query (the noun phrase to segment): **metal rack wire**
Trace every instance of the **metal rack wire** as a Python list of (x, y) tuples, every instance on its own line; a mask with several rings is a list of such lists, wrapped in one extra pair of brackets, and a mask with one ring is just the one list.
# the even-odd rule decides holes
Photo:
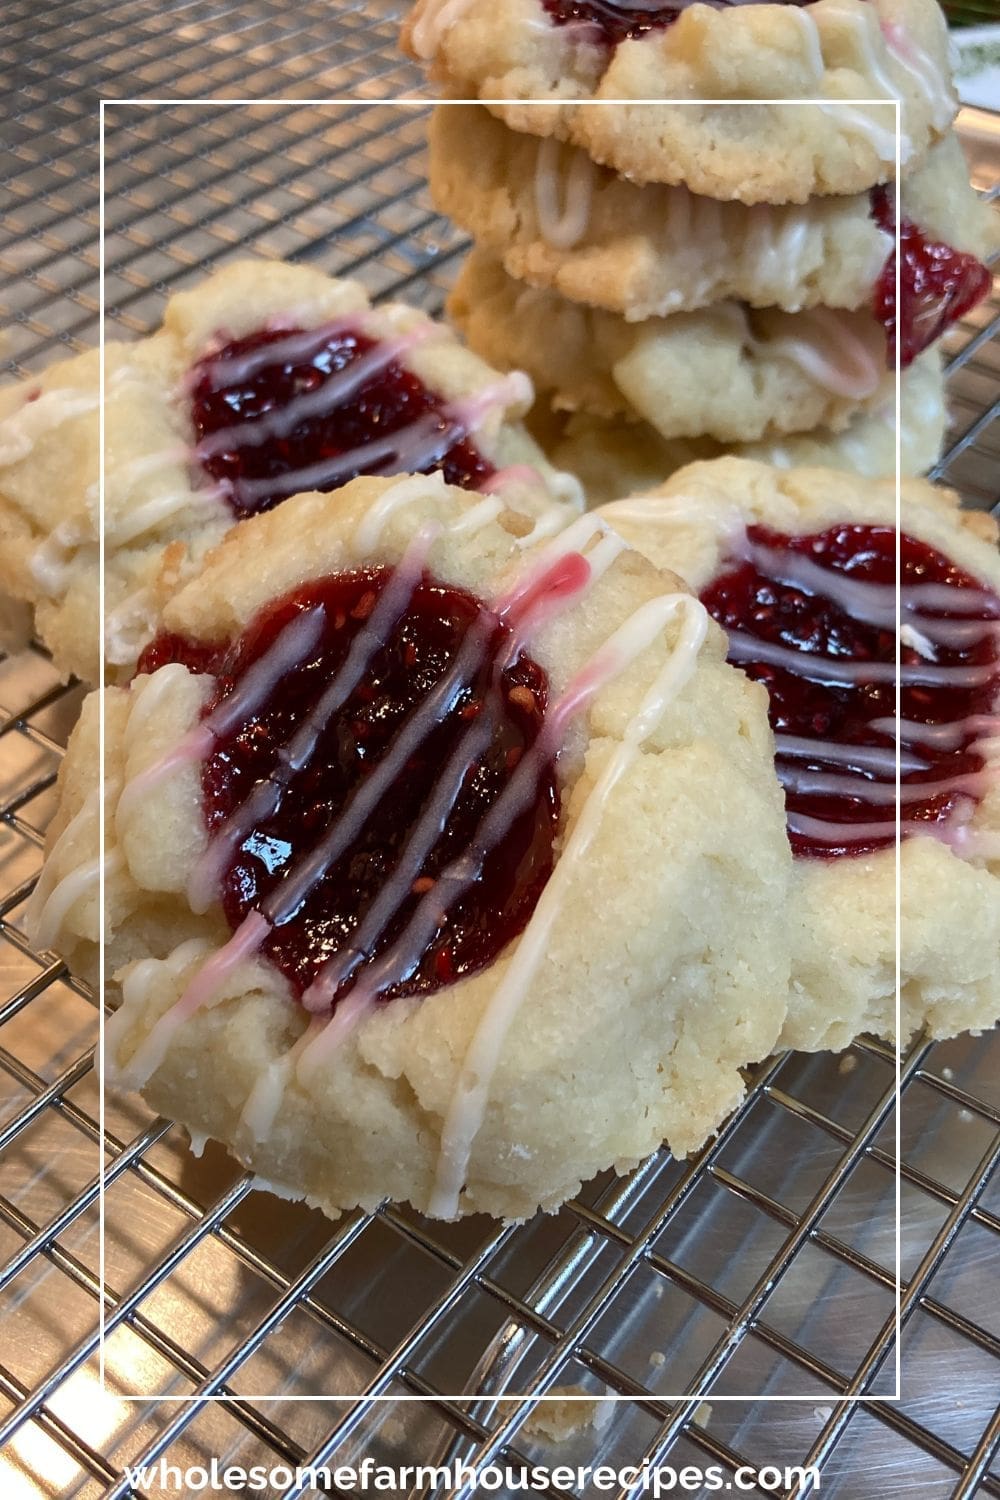
[[(903, 1064), (903, 1401), (873, 1400), (893, 1389), (893, 1056), (865, 1041), (840, 1058), (784, 1056), (760, 1071), (744, 1107), (700, 1158), (681, 1164), (662, 1154), (625, 1180), (604, 1176), (557, 1215), (505, 1230), (483, 1219), (446, 1227), (393, 1208), (332, 1223), (266, 1196), (217, 1148), (195, 1160), (181, 1132), (133, 1101), (110, 1100), (107, 1121), (106, 1396), (97, 1386), (97, 1093), (92, 1064), (98, 1017), (90, 996), (50, 955), (32, 953), (19, 924), (38, 863), (61, 750), (80, 704), (39, 652), (0, 665), (0, 1029), (0, 1318), (0, 1493), (125, 1496), (124, 1466), (155, 1463), (352, 1463), (362, 1451), (383, 1462), (643, 1463), (821, 1465), (823, 1495), (1000, 1496), (1000, 1325), (989, 1285), (1000, 1243), (1000, 1037), (915, 1048)], [(0, 261), (12, 332), (3, 353), (14, 371), (36, 368), (95, 334), (96, 259), (95, 94), (284, 95), (287, 104), (108, 111), (108, 301), (110, 317), (127, 336), (157, 321), (164, 296), (240, 248), (309, 260), (437, 311), (462, 240), (430, 210), (423, 187), (421, 112), (380, 105), (302, 108), (294, 94), (389, 96), (416, 82), (396, 57), (391, 9), (334, 10), (323, 0), (305, 0), (291, 15), (271, 0), (208, 6), (138, 0), (126, 41), (109, 47), (97, 0), (62, 0), (40, 17), (28, 0), (9, 0), (4, 20), (14, 55)], [(995, 303), (950, 336), (953, 440), (938, 472), (980, 507), (994, 504), (1000, 444), (1000, 308)], [(535, 1398), (565, 1386), (632, 1397), (556, 1448), (532, 1425)], [(437, 1397), (419, 1405), (374, 1402), (381, 1395)], [(505, 1390), (530, 1394), (527, 1404), (504, 1404)], [(762, 1393), (772, 1402), (719, 1400)]]

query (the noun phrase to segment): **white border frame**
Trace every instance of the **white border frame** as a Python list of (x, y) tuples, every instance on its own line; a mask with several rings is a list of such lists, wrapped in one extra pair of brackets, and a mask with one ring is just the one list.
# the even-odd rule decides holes
[[(895, 352), (895, 516), (896, 656), (895, 711), (897, 722), (895, 780), (896, 792), (895, 895), (895, 1221), (894, 1346), (895, 1392), (891, 1394), (829, 1395), (831, 1406), (901, 1401), (901, 1021), (901, 734), (898, 727), (901, 714), (901, 362), (898, 332), (901, 289), (900, 258), (901, 187), (901, 105), (898, 99), (813, 99), (763, 100), (711, 99), (657, 100), (638, 99), (574, 100), (590, 108), (664, 104), (729, 106), (834, 103), (847, 107), (866, 106), (893, 107), (895, 142), (894, 182), (896, 347)], [(301, 99), (276, 98), (99, 98), (99, 107), (99, 491), (99, 681), (105, 677), (105, 409), (106, 225), (105, 108), (202, 106), (223, 107), (287, 106), (290, 102), (301, 107), (351, 106), (426, 109), (434, 105), (503, 104), (511, 101), (477, 98), (440, 100), (421, 96), (391, 99), (339, 96)], [(98, 964), (99, 1186), (98, 1192), (99, 1382), (101, 1393), (120, 1401), (140, 1403), (189, 1403), (230, 1402), (232, 1395), (127, 1395), (106, 1387), (105, 1122), (105, 952), (103, 935), (105, 911), (105, 699), (102, 691), (99, 716), (99, 872), (98, 917), (100, 935)], [(369, 1395), (359, 1392), (348, 1395), (245, 1395), (252, 1402), (424, 1403), (486, 1399), (469, 1392), (428, 1395)], [(817, 1395), (779, 1395), (667, 1394), (655, 1392), (655, 1399), (668, 1403), (702, 1403), (817, 1402)], [(639, 1398), (615, 1393), (555, 1396), (550, 1392), (522, 1394), (496, 1393), (495, 1400), (538, 1403), (552, 1398), (567, 1401), (633, 1402)], [(547, 99), (518, 100), (518, 104), (546, 105)]]

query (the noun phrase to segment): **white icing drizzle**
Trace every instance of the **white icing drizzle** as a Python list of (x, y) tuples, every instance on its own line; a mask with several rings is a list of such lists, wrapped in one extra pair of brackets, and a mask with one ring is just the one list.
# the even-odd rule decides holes
[[(886, 127), (858, 107), (836, 100), (827, 101), (817, 100), (816, 106), (842, 128), (867, 140), (877, 155), (881, 163), (887, 166), (894, 164), (896, 148), (895, 121)], [(907, 163), (913, 155), (913, 144), (909, 135), (900, 131), (900, 159), (903, 164)]]
[(220, 485), (201, 489), (185, 489), (154, 497), (129, 511), (123, 523), (115, 528), (115, 540), (119, 543), (130, 542), (147, 531), (154, 530), (185, 509), (203, 509), (206, 513), (218, 509), (220, 519), (230, 514), (220, 508), (225, 496), (225, 487)]
[[(544, 584), (559, 562), (596, 535), (600, 539), (586, 555), (589, 571), (586, 586), (592, 587), (623, 549), (621, 540), (594, 517), (587, 515), (541, 553), (534, 566), (495, 607), (498, 616), (513, 627), (513, 635), (502, 657), (493, 664), (491, 687), (481, 711), (455, 749), (392, 872), (360, 926), (352, 946), (333, 955), (304, 995), (302, 1003), (310, 1010), (325, 1011), (337, 989), (371, 951), (409, 893), (447, 821), (469, 766), (489, 744), (497, 714), (503, 672), (513, 663), (528, 635), (574, 596), (547, 590)], [(426, 941), (423, 918), (439, 924), (449, 887), (449, 874), (444, 872), (415, 918), (413, 929), (400, 940), (393, 953), (380, 959), (377, 972), (384, 977), (396, 967), (405, 972)], [(323, 1055), (347, 1035), (373, 1004), (384, 983), (379, 977), (362, 979), (335, 1013), (323, 1037)], [(518, 785), (533, 790), (548, 755), (536, 744)], [(459, 861), (458, 883), (467, 887), (470, 864), (468, 854)], [(512, 820), (503, 822), (500, 797), (492, 824), (503, 830)], [(478, 643), (477, 660), (481, 663), (489, 636), (485, 632)], [(395, 954), (402, 947), (407, 956), (397, 964)], [(513, 801), (519, 794), (513, 784), (507, 794)], [(302, 1066), (315, 1062), (318, 1047)], [(548, 746), (551, 731), (539, 738)]]
[[(372, 953), (378, 940), (412, 890), (413, 882), (420, 876), (425, 862), (440, 837), (462, 789), (469, 767), (488, 748), (498, 716), (502, 673), (516, 659), (518, 643), (514, 641), (494, 665), (490, 687), (481, 710), (457, 744), (436, 781), (432, 794), (422, 811), (392, 871), (352, 937), (352, 944), (330, 957), (301, 999), (306, 1010), (322, 1012), (328, 1009), (338, 988)], [(377, 993), (362, 977), (348, 998), (352, 1017), (368, 1009)], [(477, 665), (482, 661), (494, 625), (488, 616), (481, 616), (468, 634), (476, 633)], [(345, 1017), (340, 1017), (337, 1027), (342, 1028)]]
[[(816, 28), (823, 58), (835, 45), (829, 32), (847, 28), (857, 57), (857, 71), (864, 76), (866, 92), (872, 91), (888, 102), (900, 99), (900, 90), (887, 68), (889, 57), (895, 57), (926, 95), (934, 112), (938, 85), (929, 93), (930, 80), (923, 66), (930, 61), (921, 55), (922, 63), (905, 63), (884, 33), (875, 4), (844, 7), (831, 0), (820, 0), (799, 13)], [(889, 164), (895, 161), (895, 118), (882, 123), (878, 116), (890, 113), (876, 109), (873, 116), (857, 106), (834, 99), (817, 101), (819, 108), (843, 128), (868, 140), (882, 162)], [(913, 154), (913, 143), (908, 131), (900, 130), (900, 158), (905, 163)]]
[(210, 955), (196, 971), (180, 998), (160, 1016), (138, 1048), (123, 1074), (132, 1086), (138, 1088), (159, 1068), (175, 1035), (185, 1021), (200, 1010), (211, 1008), (223, 998), (225, 981), (245, 959), (253, 958), (267, 932), (267, 920), (255, 913), (240, 929), (233, 940)]
[(123, 867), (121, 852), (114, 850), (106, 854), (102, 862), (98, 856), (77, 867), (57, 881), (42, 904), (33, 925), (33, 941), (35, 946), (44, 949), (50, 948), (61, 930), (68, 914), (76, 903), (89, 895), (99, 882), (102, 870), (106, 878)]
[(57, 861), (65, 849), (76, 837), (87, 823), (96, 819), (100, 795), (99, 788), (95, 787), (87, 796), (78, 811), (69, 821), (50, 849), (33, 891), (26, 905), (24, 914), (25, 928), (34, 946), (45, 946), (39, 939), (39, 925), (42, 913), (56, 883)]
[(810, 71), (812, 84), (817, 87), (823, 79), (826, 67), (823, 56), (818, 22), (812, 14), (796, 6), (789, 6), (785, 13), (789, 19), (789, 24), (798, 25), (806, 52), (806, 61)]
[(535, 208), (542, 238), (555, 249), (570, 250), (584, 237), (588, 228), (596, 169), (588, 154), (577, 149), (568, 152), (568, 165), (562, 170), (562, 147), (554, 137), (545, 137), (539, 142), (533, 183)]
[(470, 535), (482, 529), (504, 511), (503, 501), (489, 497), (472, 507), (448, 529), (455, 535)]
[(676, 612), (683, 616), (678, 643), (651, 686), (587, 799), (503, 977), (490, 1000), (461, 1067), (442, 1130), (440, 1154), (429, 1207), (432, 1217), (454, 1218), (473, 1145), (482, 1124), (494, 1073), (507, 1037), (543, 961), (569, 885), (598, 832), (611, 795), (663, 717), (671, 700), (681, 691), (691, 675), (707, 630), (707, 615), (699, 603), (688, 595), (672, 595), (648, 602), (620, 627), (602, 650), (599, 664), (592, 666), (589, 687), (591, 693), (628, 664), (661, 635), (666, 624)]
[[(872, 781), (860, 776), (845, 776), (778, 765), (778, 776), (786, 790), (802, 794), (847, 798), (863, 801), (874, 806), (896, 806), (897, 792), (894, 783)], [(899, 803), (904, 804), (954, 792), (961, 792), (976, 796), (981, 795), (994, 777), (988, 770), (958, 774), (942, 780), (905, 784), (899, 788)]]
[[(419, 533), (378, 598), (371, 615), (354, 638), (342, 666), (287, 742), (279, 751), (275, 767), (266, 780), (260, 781), (240, 807), (212, 833), (206, 849), (193, 867), (186, 890), (192, 911), (203, 914), (218, 897), (221, 874), (238, 846), (257, 823), (273, 815), (290, 780), (308, 764), (332, 715), (350, 696), (408, 608), (423, 571), (429, 543), (427, 533)], [(285, 649), (283, 643), (290, 630), (284, 631), (275, 644), (282, 664), (280, 673), (266, 676), (273, 687), (288, 670), (287, 661), (303, 661), (317, 640), (322, 623), (322, 610), (317, 610), (318, 629), (309, 635), (307, 650)], [(231, 715), (231, 722), (243, 722), (248, 715), (238, 706)], [(240, 698), (243, 684), (239, 684), (229, 698)], [(213, 741), (227, 732), (216, 728), (212, 732)], [(313, 611), (299, 619), (309, 619)]]
[(705, 309), (755, 356), (786, 359), (796, 365), (809, 380), (838, 396), (860, 402), (875, 394), (887, 379), (885, 332), (869, 311), (836, 310), (820, 307), (791, 312), (776, 308), (751, 310), (736, 301), (721, 301)]
[(66, 590), (77, 551), (81, 545), (94, 539), (87, 524), (77, 518), (70, 517), (58, 523), (47, 538), (42, 542), (29, 559), (29, 570), (34, 580), (49, 598), (60, 597)]
[(257, 1079), (242, 1108), (237, 1131), (247, 1134), (254, 1143), (269, 1137), (287, 1087), (294, 1074), (299, 1058), (322, 1028), (322, 1023), (316, 1018), (310, 1018), (310, 1022), (289, 1051), (274, 1058)]
[(97, 391), (82, 391), (67, 387), (55, 387), (33, 397), (29, 396), (18, 410), (0, 421), (0, 465), (5, 466), (19, 463), (30, 454), (39, 440), (57, 429), (65, 422), (93, 411), (100, 404)]
[(886, 347), (884, 330), (869, 312), (852, 312), (817, 306), (792, 314), (775, 309), (754, 314), (766, 334), (763, 340), (753, 337), (747, 324), (747, 342), (755, 353), (786, 358), (798, 367), (806, 377), (836, 395), (855, 401), (865, 400), (877, 391), (886, 374)]
[[(852, 822), (838, 823), (790, 811), (787, 815), (787, 825), (790, 832), (818, 843), (824, 843), (832, 846), (884, 839), (895, 840), (895, 824), (891, 821), (877, 821), (868, 823)], [(901, 821), (900, 829), (903, 837), (917, 833), (930, 833), (935, 826), (920, 820)]]
[(386, 488), (374, 503), (370, 505), (354, 532), (352, 548), (355, 557), (362, 559), (373, 555), (380, 544), (386, 524), (396, 512), (425, 497), (443, 498), (445, 486), (443, 473), (436, 472), (429, 475), (409, 475)]
[[(833, 601), (853, 619), (883, 629), (896, 629), (897, 592), (894, 586), (858, 579), (837, 570), (823, 568), (801, 553), (771, 547), (751, 541), (744, 536), (734, 550), (767, 577)], [(926, 639), (947, 646), (968, 645), (993, 634), (1000, 620), (951, 621), (934, 619), (921, 612), (936, 609), (955, 614), (972, 614), (998, 610), (996, 598), (987, 590), (960, 589), (940, 584), (910, 584), (900, 589), (897, 602), (902, 618), (920, 615), (920, 630)]]
[(860, 69), (886, 100), (894, 100), (899, 96), (895, 82), (886, 69), (885, 48), (877, 6), (869, 3), (843, 6), (832, 0), (823, 0), (819, 6), (810, 8), (822, 39), (829, 22), (838, 23), (852, 32), (854, 46), (862, 61)]
[(944, 750), (959, 748), (966, 739), (984, 732), (988, 735), (1000, 730), (1000, 715), (971, 715), (952, 723), (934, 724), (925, 724), (892, 716), (870, 720), (870, 728), (895, 738), (898, 731), (900, 742), (905, 745), (927, 746), (933, 749)]
[(157, 619), (156, 601), (151, 589), (141, 588), (128, 596), (117, 606), (106, 614), (104, 623), (105, 661), (112, 666), (126, 666), (134, 663), (142, 647), (153, 636)]
[(255, 349), (223, 357), (208, 350), (202, 359), (209, 363), (188, 377), (197, 381), (207, 378), (211, 389), (217, 391), (245, 382), (272, 364), (301, 363), (320, 353), (329, 341), (358, 327), (363, 322), (364, 312), (357, 311), (327, 321), (309, 329), (291, 332), (284, 338), (261, 345)]
[(956, 101), (948, 79), (931, 56), (917, 45), (909, 31), (899, 23), (882, 21), (881, 29), (886, 45), (898, 65), (908, 73), (929, 104), (932, 124), (940, 131), (948, 128), (955, 114)]
[(450, 27), (456, 23), (468, 8), (472, 0), (424, 0), (414, 20), (410, 33), (413, 49), (419, 59), (426, 61), (433, 58), (444, 35)]
[[(853, 766), (876, 773), (895, 775), (896, 753), (895, 748), (853, 744), (794, 736), (779, 732), (775, 736), (776, 754), (782, 758), (816, 760)], [(900, 769), (903, 774), (929, 769), (929, 763), (914, 755), (904, 753), (900, 757)], [(869, 726), (875, 728), (875, 721)]]
[[(880, 630), (895, 631), (897, 614), (906, 622), (900, 625), (900, 643), (919, 653), (920, 661), (901, 663), (897, 677), (901, 687), (938, 686), (954, 688), (1000, 685), (1000, 663), (944, 666), (937, 661), (937, 647), (960, 648), (998, 637), (1000, 605), (989, 591), (946, 584), (905, 585), (897, 597), (895, 588), (822, 567), (801, 552), (754, 542), (744, 531), (732, 547), (733, 554), (777, 582), (832, 601), (849, 616)], [(859, 745), (778, 733), (775, 737), (776, 772), (785, 791), (799, 795), (840, 798), (884, 808), (904, 807), (942, 796), (980, 797), (997, 781), (994, 767), (896, 785), (897, 746)], [(729, 632), (729, 658), (736, 662), (760, 662), (779, 667), (807, 681), (848, 684), (897, 682), (895, 662), (851, 660), (795, 649), (738, 630)], [(870, 720), (868, 730), (895, 739), (899, 730), (898, 768), (901, 777), (934, 770), (934, 765), (911, 748), (983, 754), (990, 742), (975, 736), (1000, 728), (1000, 717), (977, 713), (950, 724), (926, 725), (888, 715)], [(788, 812), (789, 831), (828, 846), (886, 837), (893, 831), (889, 823), (853, 824)], [(904, 831), (946, 838), (939, 824), (909, 819)], [(965, 616), (977, 609), (995, 618), (938, 619), (921, 608)], [(943, 824), (954, 825), (953, 810)]]
[[(799, 285), (810, 238), (810, 224), (804, 212), (794, 207), (777, 208), (768, 204), (756, 204), (747, 209), (746, 257), (749, 263), (758, 267), (760, 276), (766, 285), (780, 287), (785, 297), (789, 297)], [(793, 14), (803, 14), (797, 8)]]
[[(367, 442), (354, 449), (282, 475), (256, 479), (239, 478), (231, 481), (233, 496), (249, 507), (266, 497), (284, 497), (307, 489), (332, 489), (356, 473), (377, 474), (383, 465), (409, 474), (438, 462), (456, 442), (476, 431), (493, 408), (518, 404), (529, 405), (534, 392), (530, 382), (521, 372), (513, 372), (466, 399), (446, 404), (439, 412), (427, 412), (395, 432)], [(253, 421), (242, 425), (249, 432)]]
[[(169, 773), (206, 755), (217, 738), (223, 738), (241, 723), (249, 719), (268, 698), (280, 680), (306, 657), (318, 640), (323, 627), (323, 607), (317, 606), (298, 614), (265, 652), (248, 670), (232, 693), (223, 698), (207, 717), (195, 723), (171, 751), (155, 760), (124, 787), (118, 802), (117, 817), (127, 819), (138, 802)], [(153, 680), (172, 668), (184, 671), (183, 665), (174, 663), (153, 674)]]
[[(848, 685), (867, 683), (895, 683), (897, 679), (896, 665), (890, 662), (858, 661), (823, 656), (767, 642), (740, 631), (729, 631), (730, 659), (739, 662), (757, 661), (783, 668), (807, 680)], [(923, 662), (901, 665), (898, 681), (904, 686), (940, 686), (956, 688), (983, 686), (997, 676), (998, 667), (995, 662), (964, 666), (943, 666)]]
[(130, 1087), (141, 1088), (162, 1060), (165, 1050), (158, 1057), (153, 1050), (150, 1066), (145, 1065), (151, 1054), (142, 1055), (145, 1043), (141, 1043), (129, 1064), (119, 1067), (116, 1062), (118, 1031), (126, 1032), (133, 1007), (144, 1011), (148, 1004), (151, 990), (162, 973), (175, 980), (194, 962), (205, 955), (211, 946), (205, 938), (193, 938), (179, 944), (166, 959), (152, 958), (141, 960), (129, 966), (122, 980), (123, 1005), (106, 1023), (106, 1068), (109, 1081), (117, 1081)]
[(250, 420), (243, 420), (209, 434), (198, 442), (195, 452), (200, 460), (211, 458), (237, 447), (257, 447), (276, 438), (288, 437), (303, 422), (325, 415), (354, 398), (365, 384), (408, 350), (425, 341), (434, 330), (431, 324), (419, 325), (406, 334), (380, 342), (351, 361), (313, 390), (307, 390), (281, 405), (277, 405)]

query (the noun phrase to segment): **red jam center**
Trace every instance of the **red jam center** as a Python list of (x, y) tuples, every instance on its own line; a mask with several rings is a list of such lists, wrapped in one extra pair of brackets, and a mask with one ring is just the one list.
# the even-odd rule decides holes
[(203, 469), (219, 484), (238, 518), (271, 508), (293, 494), (307, 490), (331, 491), (361, 474), (388, 474), (442, 471), (448, 483), (475, 490), (496, 471), (470, 441), (459, 417), (396, 358), (378, 359), (384, 344), (337, 324), (311, 333), (298, 329), (265, 330), (231, 342), (198, 363), (192, 373), (191, 412), (198, 439), (196, 454)]
[[(720, 10), (740, 5), (764, 3), (764, 0), (679, 0), (660, 6), (616, 4), (611, 0), (542, 0), (543, 7), (556, 25), (582, 25), (594, 29), (594, 35), (588, 39), (610, 47), (669, 26), (693, 3), (709, 3)], [(814, 0), (770, 0), (770, 3), (790, 4), (802, 8)]]
[[(895, 253), (890, 254), (877, 281), (874, 302), (875, 315), (886, 329), (889, 365), (894, 365), (897, 330), (900, 340), (900, 364), (905, 368), (953, 324), (971, 310), (988, 294), (992, 281), (990, 270), (972, 255), (957, 251), (945, 243), (929, 240), (913, 222), (904, 218), (900, 226), (900, 286), (901, 314), (897, 321)], [(895, 233), (894, 206), (890, 189), (882, 185), (872, 191), (872, 215), (886, 233)]]
[[(753, 658), (752, 643), (729, 653), (749, 676), (769, 689), (771, 725), (778, 737), (777, 771), (785, 787), (790, 841), (796, 855), (825, 857), (862, 854), (894, 843), (894, 726), (873, 724), (895, 718), (894, 674), (885, 671), (886, 681), (866, 680), (863, 667), (837, 681), (810, 680), (811, 664), (819, 657), (851, 664), (895, 664), (894, 625), (865, 623), (865, 607), (848, 610), (816, 590), (780, 581), (782, 568), (749, 561), (716, 578), (701, 596), (708, 610), (727, 631), (803, 655), (802, 669)], [(996, 634), (974, 623), (1000, 619), (1000, 598), (927, 544), (904, 534), (900, 537), (902, 598), (910, 585), (943, 584), (956, 592), (976, 590), (971, 609), (927, 607), (902, 615), (913, 631), (939, 635), (932, 621), (954, 622), (965, 644), (902, 645), (901, 720), (908, 726), (961, 726), (963, 721), (992, 713), (1000, 687), (1000, 656)], [(985, 763), (973, 746), (983, 731), (972, 725), (937, 737), (904, 728), (901, 815), (904, 824), (940, 824), (965, 815), (978, 801), (974, 779)], [(758, 526), (747, 529), (748, 542), (856, 581), (894, 586), (896, 531), (886, 526), (843, 525), (815, 535), (789, 537)], [(996, 664), (978, 683), (907, 682), (907, 667), (979, 668)], [(858, 792), (809, 790), (832, 776), (849, 779)], [(845, 758), (841, 747), (879, 747), (890, 752), (888, 766), (879, 754)], [(971, 777), (973, 781), (923, 794), (918, 787)], [(799, 818), (829, 824), (824, 837), (804, 829)], [(789, 754), (790, 738), (815, 742), (815, 755), (800, 744)]]
[[(545, 762), (464, 893), (434, 920), (430, 939), (397, 966), (393, 954), (407, 948), (413, 915), (448, 866), (475, 847), (476, 834), (539, 733), (547, 700), (547, 676), (541, 667), (513, 644), (510, 629), (471, 595), (423, 576), (380, 647), (376, 644), (354, 689), (323, 724), (310, 754), (290, 767), (287, 747), (336, 678), (392, 576), (389, 569), (370, 569), (315, 582), (265, 609), (240, 639), (208, 656), (203, 646), (161, 635), (139, 661), (141, 673), (175, 660), (219, 678), (206, 714), (246, 682), (249, 670), (305, 611), (323, 607), (319, 638), (236, 730), (217, 739), (202, 769), (204, 808), (209, 832), (217, 839), (257, 787), (270, 779), (282, 788), (275, 809), (244, 831), (222, 872), (222, 907), (234, 932), (251, 913), (263, 911), (270, 925), (261, 949), (302, 995), (329, 960), (344, 966), (343, 979), (331, 990), (330, 1005), (389, 965), (394, 979), (376, 986), (377, 996), (424, 995), (486, 966), (523, 930), (551, 871), (559, 804), (553, 764)], [(321, 877), (306, 898), (288, 912), (286, 884), (356, 810), (369, 785), (382, 788), (357, 830), (330, 864), (317, 857)], [(416, 839), (427, 852), (411, 872)], [(404, 740), (408, 724), (420, 732)]]

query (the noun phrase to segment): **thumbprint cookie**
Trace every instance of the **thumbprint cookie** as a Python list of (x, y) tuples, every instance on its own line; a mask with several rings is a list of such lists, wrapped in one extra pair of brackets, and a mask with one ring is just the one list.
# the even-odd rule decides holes
[[(105, 688), (105, 957), (123, 998), (107, 1029), (107, 1062), (117, 1080), (193, 1130), (222, 1140), (266, 1181), (331, 1213), (391, 1197), (446, 1219), (479, 1210), (513, 1220), (559, 1204), (596, 1170), (638, 1162), (665, 1140), (681, 1154), (699, 1146), (744, 1093), (740, 1069), (772, 1048), (785, 1016), (788, 983), (787, 896), (791, 867), (763, 689), (725, 662), (725, 638), (702, 603), (593, 514), (542, 540), (496, 496), (470, 495), (434, 476), (356, 479), (335, 495), (307, 493), (234, 529), (169, 603), (129, 685)], [(37, 941), (61, 950), (79, 973), (92, 970), (97, 939), (97, 695), (93, 694), (68, 749), (50, 852), (28, 916)]]
[(519, 131), (565, 140), (637, 182), (683, 183), (697, 194), (752, 203), (804, 202), (812, 195), (860, 193), (894, 175), (897, 149), (896, 100), (900, 106), (899, 159), (906, 172), (950, 126), (958, 104), (950, 79), (947, 30), (937, 0), (727, 0), (624, 4), (614, 0), (418, 0), (403, 28), (403, 46), (429, 65), (433, 80), (454, 98), (483, 100), (506, 124)]
[(782, 1042), (806, 1050), (843, 1047), (859, 1031), (896, 1032), (896, 868), (901, 889), (900, 1041), (925, 1027), (934, 1038), (992, 1026), (1000, 1016), (1000, 573), (995, 522), (986, 515), (959, 510), (956, 496), (918, 480), (903, 481), (899, 523), (893, 485), (817, 469), (777, 471), (746, 460), (728, 458), (683, 469), (651, 495), (606, 506), (601, 513), (660, 566), (676, 568), (729, 635), (729, 660), (767, 689), (795, 875), (787, 923), (794, 942), (792, 988)]
[[(444, 327), (404, 304), (371, 305), (363, 287), (304, 267), (258, 261), (232, 264), (169, 300), (160, 331), (133, 344), (109, 343), (106, 349), (104, 407), (105, 658), (108, 677), (128, 677), (158, 623), (161, 606), (200, 558), (233, 525), (306, 489), (334, 490), (358, 474), (440, 471), (450, 483), (481, 492), (503, 491), (510, 502), (538, 517), (579, 499), (574, 481), (554, 475), (517, 421), (533, 400), (530, 381), (518, 372), (502, 378), (459, 345)], [(33, 608), (36, 629), (61, 670), (94, 684), (99, 676), (98, 567), (100, 524), (99, 356), (92, 350), (0, 393), (0, 592)]]

